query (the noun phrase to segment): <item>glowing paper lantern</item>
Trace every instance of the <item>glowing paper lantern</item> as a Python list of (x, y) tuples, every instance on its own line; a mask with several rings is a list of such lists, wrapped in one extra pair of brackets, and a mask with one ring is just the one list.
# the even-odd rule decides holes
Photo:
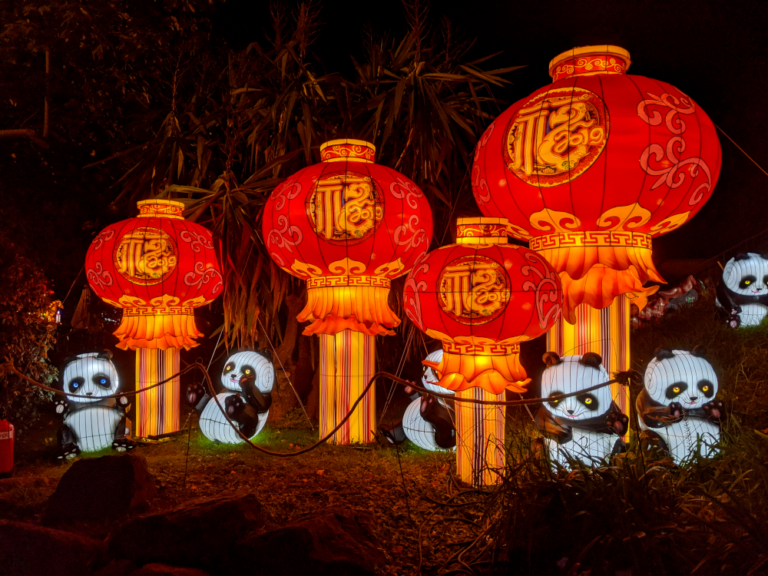
[(559, 317), (562, 303), (560, 280), (553, 268), (543, 257), (528, 249), (507, 243), (505, 218), (465, 218), (458, 220), (457, 244), (442, 247), (420, 257), (407, 277), (404, 292), (404, 306), (407, 315), (420, 330), (442, 342), (444, 358), (438, 363), (423, 361), (440, 375), (438, 385), (456, 392), (457, 461), (459, 478), (475, 485), (495, 483), (499, 477), (494, 471), (503, 466), (504, 408), (499, 406), (462, 403), (459, 399), (504, 400), (504, 390), (523, 393), (529, 380), (519, 360), (519, 343), (540, 336), (548, 330)]
[[(85, 270), (91, 289), (105, 302), (123, 310), (122, 322), (114, 333), (119, 339), (118, 348), (137, 350), (136, 377), (137, 390), (162, 381), (180, 370), (179, 349), (197, 346), (196, 339), (202, 336), (195, 324), (193, 309), (210, 303), (222, 292), (223, 284), (211, 232), (196, 223), (185, 221), (183, 217), (184, 203), (168, 200), (145, 200), (138, 202), (139, 216), (110, 225), (100, 232), (93, 241), (86, 256)], [(134, 433), (140, 437), (151, 437), (179, 431), (179, 410), (180, 384), (178, 378), (136, 396), (137, 424)]]
[[(353, 140), (336, 140), (321, 145), (322, 162), (299, 171), (274, 190), (265, 207), (263, 221), (263, 237), (272, 260), (286, 272), (307, 281), (308, 303), (297, 318), (310, 324), (303, 330), (305, 335), (320, 335), (321, 404), (320, 409), (320, 434), (325, 436), (343, 419), (375, 372), (374, 336), (393, 334), (392, 329), (401, 323), (388, 304), (391, 279), (404, 275), (429, 246), (432, 235), (432, 219), (429, 204), (420, 189), (402, 174), (374, 163), (375, 147), (369, 143)], [(371, 442), (375, 426), (375, 391), (371, 389), (348, 422), (334, 436), (333, 443)]]
[[(711, 195), (720, 173), (721, 151), (713, 122), (692, 99), (668, 83), (625, 74), (630, 65), (629, 52), (619, 47), (605, 45), (576, 48), (553, 58), (549, 68), (553, 83), (514, 104), (489, 126), (476, 147), (472, 176), (474, 196), (484, 214), (509, 218), (511, 236), (530, 242), (530, 247), (545, 256), (561, 276), (564, 294), (563, 319), (572, 326), (560, 323), (548, 345), (560, 354), (582, 354), (590, 350), (600, 353), (609, 372), (628, 369), (628, 343), (629, 306), (624, 296), (640, 297), (639, 302), (657, 288), (643, 289), (646, 280), (663, 282), (651, 259), (652, 239), (679, 228), (699, 211)], [(621, 395), (619, 405), (626, 410), (627, 396)]]
[(226, 360), (220, 382), (224, 390), (217, 394), (218, 403), (209, 396), (201, 385), (190, 387), (187, 392), (187, 399), (196, 409), (199, 415), (199, 423), (201, 431), (208, 439), (218, 443), (237, 444), (244, 442), (224, 416), (222, 409), (226, 410), (229, 417), (246, 437), (253, 439), (261, 432), (267, 421), (272, 400), (271, 394), (276, 377), (274, 367), (266, 352), (256, 351), (241, 351), (232, 355)]
[(725, 311), (728, 323), (732, 328), (758, 326), (768, 315), (768, 258), (756, 253), (738, 254), (728, 261), (723, 270), (722, 279), (718, 286), (716, 303), (718, 307)]
[(610, 388), (606, 386), (592, 391), (565, 398), (561, 396), (580, 392), (610, 380), (610, 376), (602, 365), (602, 358), (593, 352), (580, 356), (568, 356), (561, 358), (555, 352), (548, 352), (543, 356), (547, 366), (542, 375), (540, 396), (549, 400), (541, 406), (535, 417), (536, 427), (544, 437), (551, 461), (566, 467), (570, 466), (570, 460), (577, 460), (589, 466), (595, 466), (605, 461), (610, 455), (624, 450), (624, 443), (621, 438), (627, 430), (628, 419), (613, 401)]
[(102, 353), (85, 353), (68, 360), (62, 372), (62, 388), (66, 395), (65, 399), (57, 396), (56, 405), (56, 412), (63, 416), (64, 421), (57, 434), (59, 445), (56, 457), (61, 460), (72, 459), (82, 452), (94, 452), (110, 447), (120, 451), (131, 450), (135, 444), (126, 438), (126, 420), (125, 411), (129, 401), (127, 397), (116, 398), (104, 398), (116, 394), (119, 390), (119, 378), (115, 367), (111, 360), (111, 353), (106, 351)]
[(720, 436), (720, 423), (725, 416), (723, 403), (717, 400), (718, 380), (713, 368), (703, 356), (704, 350), (697, 346), (692, 352), (676, 350), (657, 349), (654, 357), (647, 366), (644, 378), (644, 388), (638, 396), (636, 402), (640, 426), (644, 433), (657, 441), (660, 447), (668, 452), (677, 464), (690, 459), (697, 453), (705, 457), (717, 455)]

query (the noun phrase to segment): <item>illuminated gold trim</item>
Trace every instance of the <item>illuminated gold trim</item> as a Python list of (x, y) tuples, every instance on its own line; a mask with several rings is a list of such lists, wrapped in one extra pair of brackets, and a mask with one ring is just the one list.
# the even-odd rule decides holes
[(354, 139), (337, 139), (335, 140), (328, 141), (320, 145), (320, 152), (324, 151), (327, 147), (339, 145), (348, 144), (368, 147), (374, 152), (376, 151), (376, 147), (371, 143), (366, 141)]
[(508, 244), (507, 236), (503, 237), (461, 237), (457, 238), (456, 243), (459, 244), (485, 245), (504, 244)]
[(652, 250), (652, 239), (649, 234), (625, 231), (607, 231), (566, 232), (530, 238), (530, 246), (532, 250), (538, 251), (561, 248), (592, 247), (632, 247)]
[(627, 71), (631, 64), (630, 54), (626, 49), (613, 45), (593, 45), (587, 46), (577, 47), (561, 53), (552, 59), (549, 64), (549, 69), (550, 73), (557, 65), (566, 60), (580, 56), (597, 55), (611, 55), (619, 57), (626, 62), (626, 69)]
[(307, 288), (310, 289), (326, 287), (351, 286), (370, 286), (391, 288), (391, 281), (387, 278), (375, 276), (353, 276), (330, 276), (307, 279)]
[(183, 213), (185, 207), (184, 203), (177, 201), (165, 199), (149, 199), (136, 202), (140, 213), (136, 217), (159, 218), (168, 218), (184, 220)]

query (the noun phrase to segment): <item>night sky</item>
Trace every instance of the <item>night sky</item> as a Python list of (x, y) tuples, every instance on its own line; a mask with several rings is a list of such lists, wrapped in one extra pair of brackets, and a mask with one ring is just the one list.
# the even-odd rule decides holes
[[(764, 136), (768, 123), (768, 44), (765, 30), (768, 23), (768, 2), (748, 1), (571, 1), (530, 2), (481, 0), (473, 2), (432, 1), (431, 22), (436, 25), (439, 16), (446, 16), (466, 39), (477, 39), (470, 58), (501, 52), (491, 63), (491, 67), (528, 66), (507, 76), (514, 85), (494, 93), (510, 104), (551, 82), (547, 67), (551, 57), (576, 46), (611, 43), (629, 49), (633, 62), (629, 72), (669, 82), (693, 98), (721, 128), (764, 168), (768, 169), (768, 142)], [(722, 135), (723, 166), (714, 194), (698, 215), (679, 230), (654, 241), (654, 259), (658, 264), (669, 259), (708, 258), (768, 228), (766, 221), (768, 178)], [(361, 57), (361, 33), (366, 26), (399, 39), (406, 27), (402, 4), (396, 0), (365, 2), (346, 0), (328, 0), (321, 4), (322, 27), (315, 49), (328, 70), (351, 75), (353, 71), (350, 56)], [(269, 24), (269, 2), (260, 0), (228, 0), (215, 17), (215, 30), (234, 48), (261, 41)]]

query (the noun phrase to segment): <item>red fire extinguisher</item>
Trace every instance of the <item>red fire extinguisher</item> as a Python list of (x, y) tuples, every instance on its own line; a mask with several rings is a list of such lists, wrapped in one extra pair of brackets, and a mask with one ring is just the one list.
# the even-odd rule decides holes
[(14, 446), (14, 426), (5, 419), (5, 410), (0, 408), (0, 477), (7, 477), (12, 476), (14, 464), (13, 454)]

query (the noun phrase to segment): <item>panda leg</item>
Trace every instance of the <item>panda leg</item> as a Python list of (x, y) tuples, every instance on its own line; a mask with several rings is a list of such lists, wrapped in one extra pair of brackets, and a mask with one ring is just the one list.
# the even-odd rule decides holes
[(125, 415), (123, 415), (116, 428), (115, 433), (114, 440), (111, 447), (119, 452), (123, 452), (131, 450), (136, 447), (136, 443), (126, 437), (126, 430), (127, 424)]
[(647, 429), (642, 432), (641, 437), (649, 440), (652, 445), (656, 445), (662, 452), (668, 455), (671, 455), (667, 444), (665, 440), (657, 433), (651, 430)]
[(71, 429), (65, 424), (57, 431), (57, 437), (59, 445), (56, 455), (56, 459), (59, 461), (71, 460), (81, 453), (81, 451), (76, 441), (76, 437)]
[(383, 425), (379, 427), (379, 431), (390, 444), (397, 445), (403, 443), (406, 439), (406, 435), (401, 421), (396, 424), (389, 426)]
[(448, 408), (441, 403), (433, 396), (429, 395), (424, 395), (421, 401), (421, 416), (435, 428), (435, 442), (441, 448), (446, 449), (450, 449), (456, 446), (456, 438), (454, 425)]
[(194, 408), (196, 412), (200, 415), (211, 398), (211, 396), (207, 394), (205, 389), (201, 383), (192, 383), (187, 388), (186, 397), (188, 404)]
[(248, 404), (237, 394), (233, 394), (225, 399), (224, 407), (229, 417), (238, 427), (241, 432), (249, 439), (254, 435), (258, 426), (259, 416), (253, 408)]

